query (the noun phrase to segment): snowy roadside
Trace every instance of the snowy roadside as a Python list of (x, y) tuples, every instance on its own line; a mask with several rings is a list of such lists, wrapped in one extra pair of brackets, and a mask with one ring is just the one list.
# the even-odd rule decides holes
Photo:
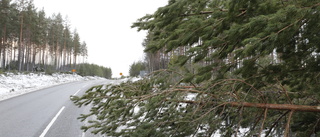
[(31, 73), (29, 74), (18, 74), (9, 73), (5, 74), (0, 74), (0, 101), (3, 100), (20, 95), (34, 91), (44, 88), (56, 85), (72, 82), (78, 81), (93, 80), (103, 79), (105, 78), (97, 77), (90, 77), (92, 76), (83, 77), (78, 75), (68, 74), (58, 74), (58, 73), (50, 75), (38, 74)]

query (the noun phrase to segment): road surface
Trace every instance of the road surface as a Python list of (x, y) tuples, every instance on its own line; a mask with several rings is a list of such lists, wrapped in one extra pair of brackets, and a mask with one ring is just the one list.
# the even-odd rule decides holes
[(105, 84), (113, 82), (105, 80), (103, 81), (87, 81), (75, 82), (52, 87), (40, 90), (6, 100), (0, 102), (0, 137), (95, 137), (89, 132), (83, 133), (83, 131), (79, 128), (86, 123), (81, 121), (77, 119), (80, 115), (88, 113), (89, 109), (88, 107), (83, 107), (79, 108), (73, 104), (70, 100), (70, 95), (81, 95), (88, 89), (94, 85)]

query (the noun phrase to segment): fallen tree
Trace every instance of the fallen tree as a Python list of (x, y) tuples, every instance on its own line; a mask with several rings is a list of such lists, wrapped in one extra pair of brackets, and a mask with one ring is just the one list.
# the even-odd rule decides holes
[(212, 136), (217, 134), (221, 136), (251, 136), (255, 135), (280, 136), (289, 136), (289, 133), (296, 136), (310, 136), (320, 133), (320, 116), (318, 106), (320, 106), (320, 66), (320, 40), (319, 33), (320, 5), (318, 1), (301, 0), (297, 1), (251, 0), (228, 1), (214, 0), (169, 0), (168, 5), (161, 7), (154, 13), (140, 18), (131, 26), (149, 32), (144, 44), (149, 72), (157, 70), (144, 79), (136, 82), (129, 82), (113, 86), (100, 86), (90, 89), (84, 96), (72, 98), (76, 105), (80, 106), (88, 104), (93, 105), (89, 114), (79, 117), (83, 120), (91, 116), (96, 116), (85, 129), (94, 128), (93, 132), (113, 136)]
[[(97, 119), (88, 120), (91, 125), (83, 126), (84, 131), (92, 128), (94, 133), (105, 134), (111, 136), (150, 136), (155, 135), (166, 136), (170, 135), (177, 136), (211, 136), (215, 134), (230, 136), (273, 135), (289, 136), (289, 131), (294, 131), (298, 133), (301, 130), (292, 130), (299, 126), (308, 127), (308, 130), (303, 131), (304, 134), (313, 134), (319, 125), (319, 118), (317, 116), (320, 111), (318, 106), (311, 106), (313, 101), (310, 97), (306, 97), (303, 104), (295, 104), (296, 100), (287, 101), (288, 97), (284, 92), (266, 92), (254, 93), (253, 91), (259, 92), (252, 87), (252, 91), (240, 92), (232, 88), (234, 85), (249, 84), (241, 80), (232, 79), (226, 80), (207, 86), (181, 86), (182, 75), (179, 79), (167, 79), (170, 77), (179, 77), (179, 74), (169, 70), (162, 70), (154, 73), (154, 75), (136, 82), (128, 82), (117, 85), (103, 85), (91, 88), (81, 97), (73, 97), (72, 99), (77, 106), (93, 104), (90, 113), (82, 115), (80, 119), (85, 120), (94, 115)], [(312, 121), (304, 121), (306, 116), (310, 117), (314, 116)], [(290, 102), (294, 104), (284, 104)], [(277, 101), (277, 104), (271, 103)], [(246, 129), (246, 131), (239, 132)]]

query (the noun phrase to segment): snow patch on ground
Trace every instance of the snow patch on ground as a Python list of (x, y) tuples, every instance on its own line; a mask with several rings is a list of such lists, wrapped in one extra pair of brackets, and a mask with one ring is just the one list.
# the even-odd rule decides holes
[(20, 95), (40, 89), (52, 86), (70, 82), (89, 80), (94, 80), (103, 79), (105, 78), (97, 77), (90, 77), (92, 76), (83, 77), (78, 75), (70, 74), (61, 74), (57, 73), (50, 75), (45, 75), (41, 73), (19, 74), (8, 73), (4, 74), (0, 74), (0, 101), (3, 100)]
[(121, 79), (121, 82), (127, 82), (128, 81), (135, 82), (142, 79), (141, 77), (131, 77), (127, 78)]

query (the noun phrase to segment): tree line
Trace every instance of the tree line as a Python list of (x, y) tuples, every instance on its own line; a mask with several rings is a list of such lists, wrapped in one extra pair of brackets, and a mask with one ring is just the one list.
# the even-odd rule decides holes
[(70, 24), (67, 18), (64, 19), (60, 13), (51, 15), (50, 17), (47, 17), (44, 9), (38, 10), (34, 5), (32, 0), (18, 0), (14, 1), (8, 0), (0, 0), (0, 66), (3, 70), (32, 71), (36, 68), (40, 68), (45, 69), (49, 66), (54, 67), (55, 71), (69, 71), (74, 68), (75, 68), (77, 63), (83, 63), (85, 58), (87, 57), (87, 46), (85, 41), (81, 41), (79, 34), (76, 29), (70, 31)]
[(103, 77), (109, 79), (113, 78), (112, 77), (112, 72), (111, 68), (101, 66), (93, 64), (83, 63), (77, 65), (77, 73), (82, 76), (96, 76)]
[(137, 61), (139, 62), (133, 62), (129, 67), (129, 76), (134, 77), (138, 76), (140, 75), (140, 71), (145, 71), (147, 70), (146, 63), (142, 61)]
[(316, 0), (298, 0), (294, 1), (268, 0), (169, 0), (166, 6), (158, 8), (158, 10), (137, 20), (132, 27), (148, 31), (148, 35), (144, 43), (148, 68), (152, 73), (146, 78), (139, 81), (123, 83), (105, 88), (99, 87), (94, 87), (81, 97), (73, 97), (74, 102), (79, 106), (92, 102), (94, 106), (90, 115), (80, 115), (82, 120), (89, 118), (93, 115), (99, 118), (82, 129), (87, 130), (94, 127), (92, 132), (113, 136), (211, 136), (218, 134), (225, 136), (318, 136), (320, 131), (320, 119), (318, 106), (320, 105), (320, 80), (320, 60), (319, 35), (320, 3)]

